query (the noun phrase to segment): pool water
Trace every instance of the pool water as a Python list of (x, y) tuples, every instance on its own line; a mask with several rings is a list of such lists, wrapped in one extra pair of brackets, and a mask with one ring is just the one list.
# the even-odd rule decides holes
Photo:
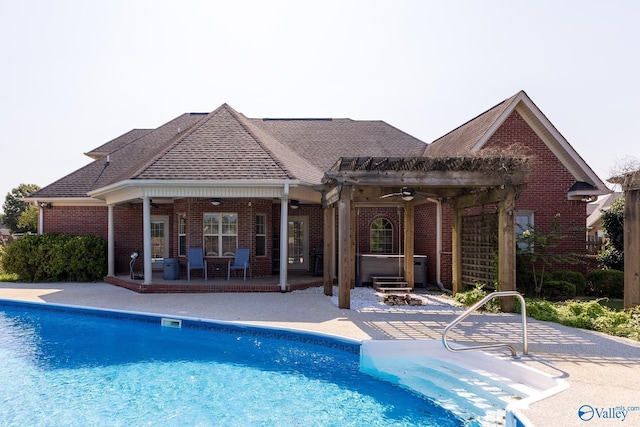
[(185, 320), (182, 328), (162, 327), (158, 317), (133, 314), (48, 306), (0, 301), (0, 425), (95, 426), (179, 426), (462, 426), (464, 422), (423, 396), (361, 372), (359, 366), (359, 344), (315, 335)]

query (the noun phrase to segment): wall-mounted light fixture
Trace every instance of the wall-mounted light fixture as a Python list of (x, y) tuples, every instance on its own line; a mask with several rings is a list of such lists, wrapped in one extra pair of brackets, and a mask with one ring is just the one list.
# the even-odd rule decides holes
[(299, 207), (299, 201), (297, 200), (292, 200), (290, 201), (291, 209), (298, 209)]
[(43, 202), (41, 204), (40, 202), (40, 207), (43, 208), (51, 209), (52, 208), (52, 204), (51, 203), (47, 203)]
[(222, 201), (220, 201), (222, 200), (218, 198), (214, 198), (211, 200), (211, 204), (215, 206), (216, 206), (220, 205)]

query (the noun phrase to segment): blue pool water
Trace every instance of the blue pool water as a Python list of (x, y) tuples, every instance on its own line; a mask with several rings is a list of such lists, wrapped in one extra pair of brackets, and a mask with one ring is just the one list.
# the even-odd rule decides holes
[(188, 320), (183, 320), (182, 328), (161, 327), (158, 317), (133, 314), (48, 306), (24, 303), (0, 302), (0, 425), (93, 426), (186, 426), (462, 426), (463, 421), (422, 396), (359, 371), (359, 344), (314, 335)]

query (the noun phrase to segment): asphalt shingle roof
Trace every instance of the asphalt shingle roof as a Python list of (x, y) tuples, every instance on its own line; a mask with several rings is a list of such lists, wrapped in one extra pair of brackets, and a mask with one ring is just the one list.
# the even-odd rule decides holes
[(264, 179), (298, 180), (312, 184), (320, 183), (324, 173), (342, 156), (413, 156), (421, 154), (425, 146), (423, 142), (381, 121), (356, 121), (349, 119), (250, 119), (225, 104), (208, 114), (198, 113), (184, 114), (154, 130), (133, 130), (89, 152), (97, 157), (108, 154), (35, 193), (33, 198), (86, 197), (88, 192), (125, 180), (258, 180)]
[(154, 130), (152, 129), (134, 129), (98, 147), (84, 154), (95, 159), (97, 159), (114, 151), (130, 143)]
[(493, 107), (429, 144), (424, 151), (424, 156), (462, 156), (470, 153), (471, 150), (487, 132), (490, 128), (518, 95), (518, 93)]

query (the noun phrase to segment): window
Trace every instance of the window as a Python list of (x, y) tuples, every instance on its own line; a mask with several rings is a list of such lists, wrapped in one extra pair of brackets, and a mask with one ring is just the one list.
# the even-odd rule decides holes
[(186, 218), (179, 216), (178, 221), (178, 256), (186, 256)]
[(393, 253), (393, 227), (390, 221), (384, 218), (378, 218), (372, 222), (370, 230), (370, 249), (372, 253)]
[(258, 214), (255, 218), (255, 223), (256, 231), (255, 229), (256, 237), (256, 245), (255, 243), (256, 251), (256, 256), (266, 256), (266, 215), (262, 214)]
[(521, 240), (525, 232), (532, 232), (534, 223), (533, 212), (519, 211), (521, 212), (516, 212), (515, 223), (515, 230), (518, 249), (523, 250), (531, 249), (528, 242)]
[(234, 257), (237, 246), (237, 234), (238, 226), (236, 213), (205, 213), (203, 223), (203, 244), (205, 256), (215, 256)]

